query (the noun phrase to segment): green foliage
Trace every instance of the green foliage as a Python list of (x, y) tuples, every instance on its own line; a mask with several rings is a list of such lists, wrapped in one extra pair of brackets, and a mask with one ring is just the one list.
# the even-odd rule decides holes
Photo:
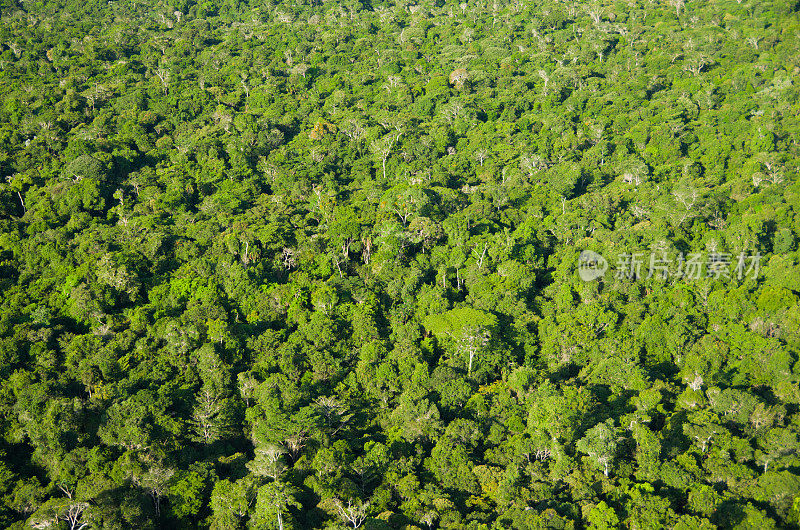
[[(322, 2), (35, 2), (0, 1), (0, 525), (4, 528), (547, 528), (794, 528), (800, 525), (800, 218), (798, 90), (800, 15), (795, 1), (586, 3)], [(707, 265), (696, 279), (648, 274), (650, 252), (688, 259), (697, 254), (731, 262), (730, 275)], [(610, 264), (603, 278), (587, 282), (575, 271), (583, 249), (600, 253)], [(621, 274), (622, 256), (641, 255), (637, 274)]]

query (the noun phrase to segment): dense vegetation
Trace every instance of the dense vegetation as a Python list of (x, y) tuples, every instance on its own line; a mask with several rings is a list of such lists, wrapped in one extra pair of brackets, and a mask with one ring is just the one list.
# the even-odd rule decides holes
[[(800, 522), (800, 185), (798, 181), (800, 18), (795, 0), (613, 1), (599, 3), (431, 0), (363, 3), (357, 0), (285, 3), (251, 1), (0, 0), (0, 428), (0, 526), (12, 528), (601, 528), (797, 528)], [(704, 274), (697, 278), (613, 274), (586, 283), (578, 275), (578, 256), (588, 248), (615, 264), (619, 254), (651, 253), (761, 256), (754, 274)]]

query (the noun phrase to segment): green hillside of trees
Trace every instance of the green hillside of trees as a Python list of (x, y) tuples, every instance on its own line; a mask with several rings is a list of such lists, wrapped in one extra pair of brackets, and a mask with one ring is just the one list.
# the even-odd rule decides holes
[[(603, 0), (577, 3), (554, 0), (300, 0), (293, 2), (242, 0), (0, 0), (0, 527), (15, 529), (335, 529), (404, 530), (800, 528), (800, 5), (794, 0)], [(582, 276), (584, 250), (606, 259), (606, 273), (588, 281)]]

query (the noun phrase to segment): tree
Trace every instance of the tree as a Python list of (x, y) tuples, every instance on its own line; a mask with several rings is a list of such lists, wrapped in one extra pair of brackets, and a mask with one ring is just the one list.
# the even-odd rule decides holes
[(395, 141), (393, 136), (388, 135), (370, 143), (370, 148), (374, 155), (380, 160), (382, 168), (384, 182), (386, 179), (386, 160), (389, 156), (394, 145)]
[(618, 444), (615, 426), (613, 420), (609, 419), (602, 423), (597, 424), (586, 432), (586, 435), (577, 442), (576, 447), (578, 450), (586, 454), (602, 469), (605, 476), (608, 477), (610, 473), (610, 466), (613, 461), (616, 454)]
[(685, 3), (684, 0), (670, 0), (669, 2), (671, 6), (675, 8), (676, 14), (676, 18), (680, 18), (680, 11), (684, 6)]
[(207, 343), (196, 351), (202, 386), (196, 394), (194, 407), (191, 421), (194, 428), (195, 439), (206, 444), (210, 444), (229, 435), (231, 408), (229, 375), (214, 347)]
[(106, 411), (104, 420), (98, 431), (99, 438), (107, 445), (119, 446), (128, 450), (139, 450), (149, 448), (152, 442), (153, 430), (153, 423), (151, 407), (153, 406), (153, 396), (145, 392), (141, 392), (126, 400), (114, 404)]
[(28, 524), (34, 528), (41, 529), (51, 527), (59, 521), (64, 521), (67, 526), (70, 530), (81, 530), (89, 527), (89, 522), (83, 520), (83, 514), (90, 506), (88, 502), (84, 502), (74, 501), (70, 499), (51, 499), (44, 504), (37, 512), (28, 519)]
[(200, 511), (207, 500), (206, 491), (209, 485), (209, 479), (212, 478), (207, 467), (197, 466), (190, 471), (177, 471), (171, 482), (167, 495), (169, 499), (171, 511), (180, 519), (195, 517)]
[(282, 447), (274, 444), (264, 443), (257, 443), (255, 450), (255, 459), (246, 465), (255, 475), (266, 477), (276, 480), (280, 477), (284, 470), (285, 466), (281, 459), (285, 451)]
[(701, 410), (692, 414), (689, 421), (683, 425), (683, 431), (692, 441), (699, 448), (702, 453), (706, 453), (713, 442), (715, 437), (728, 431), (719, 424), (719, 420), (716, 415), (708, 411)]
[(449, 78), (450, 84), (454, 85), (459, 90), (463, 88), (465, 84), (469, 79), (469, 75), (466, 69), (462, 68), (459, 68), (454, 70), (450, 73)]
[(777, 470), (794, 462), (800, 461), (800, 454), (797, 434), (786, 429), (776, 428), (768, 431), (758, 439), (758, 449), (756, 452), (756, 463), (762, 466), (762, 472), (766, 473), (771, 466)]
[(398, 216), (402, 222), (404, 227), (406, 227), (410, 218), (427, 214), (427, 210), (430, 204), (430, 199), (423, 189), (416, 187), (409, 187), (404, 185), (400, 185), (392, 188), (385, 193), (381, 199), (380, 204), (381, 209), (391, 212)]
[(495, 316), (489, 313), (469, 308), (461, 308), (452, 310), (441, 315), (431, 315), (425, 319), (424, 324), (435, 335), (455, 341), (457, 354), (464, 356), (468, 369), (468, 374), (471, 375), (475, 358), (486, 352), (491, 342), (493, 331), (497, 326), (497, 320)]
[(340, 518), (347, 524), (350, 524), (355, 529), (359, 528), (363, 523), (367, 516), (369, 505), (369, 503), (363, 503), (359, 501), (348, 500), (346, 505), (343, 501), (335, 498), (334, 503)]
[(587, 517), (587, 521), (589, 522), (589, 528), (601, 530), (608, 530), (617, 528), (619, 523), (619, 519), (614, 510), (603, 501), (602, 501), (594, 506), (593, 506)]
[(145, 490), (152, 499), (156, 515), (156, 517), (160, 517), (161, 513), (161, 499), (164, 497), (171, 479), (175, 473), (175, 469), (166, 468), (159, 466), (152, 466), (144, 474), (134, 477), (134, 483)]
[(64, 169), (64, 177), (72, 179), (76, 183), (84, 179), (102, 179), (105, 175), (105, 171), (102, 162), (93, 156), (87, 154), (83, 154), (70, 161)]
[(299, 491), (291, 485), (282, 481), (274, 480), (258, 488), (254, 518), (259, 527), (271, 527), (273, 523), (277, 524), (278, 530), (284, 530), (285, 525), (286, 515), (290, 508), (302, 509), (302, 505), (295, 499)]
[(687, 220), (699, 215), (699, 202), (701, 199), (700, 193), (695, 189), (691, 188), (680, 188), (672, 191), (672, 195), (674, 202), (673, 210), (676, 225), (680, 226)]
[(252, 482), (245, 478), (234, 482), (223, 480), (216, 482), (212, 492), (210, 505), (212, 510), (211, 523), (211, 529), (227, 529), (239, 527), (240, 522), (247, 515), (255, 494)]
[(464, 329), (458, 344), (459, 351), (463, 353), (468, 360), (468, 375), (471, 375), (473, 363), (475, 356), (485, 349), (488, 345), (491, 338), (491, 334), (489, 330), (483, 327), (469, 327)]

